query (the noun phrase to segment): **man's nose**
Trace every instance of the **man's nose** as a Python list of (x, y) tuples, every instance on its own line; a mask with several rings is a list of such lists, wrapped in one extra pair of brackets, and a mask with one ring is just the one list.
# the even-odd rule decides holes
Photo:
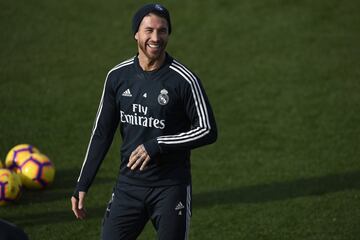
[(151, 38), (151, 40), (155, 42), (159, 41), (160, 37), (160, 35), (158, 31), (153, 31)]

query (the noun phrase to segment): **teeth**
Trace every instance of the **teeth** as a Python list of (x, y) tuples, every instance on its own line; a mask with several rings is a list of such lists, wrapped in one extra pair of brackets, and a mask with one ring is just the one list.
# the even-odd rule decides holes
[(151, 48), (160, 48), (160, 45), (158, 44), (149, 44), (147, 45)]

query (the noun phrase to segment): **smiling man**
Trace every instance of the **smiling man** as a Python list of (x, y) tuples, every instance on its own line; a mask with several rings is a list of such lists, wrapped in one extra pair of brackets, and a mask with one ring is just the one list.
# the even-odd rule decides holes
[[(139, 55), (138, 56), (140, 65), (144, 71), (150, 71), (155, 70), (161, 67), (165, 60), (166, 56), (165, 50), (170, 32), (170, 18), (165, 16), (164, 14), (157, 14), (154, 12), (150, 13), (143, 18), (139, 26), (138, 27), (139, 21), (143, 13), (140, 14), (134, 18), (133, 29), (136, 31), (135, 36), (136, 41), (137, 39)], [(162, 8), (159, 4), (156, 8)], [(139, 27), (139, 31), (135, 30)], [(147, 11), (143, 12), (146, 13)], [(163, 15), (164, 17), (160, 16)]]
[(149, 219), (157, 231), (158, 239), (167, 240), (188, 239), (191, 211), (191, 186), (190, 153), (192, 149), (214, 142), (218, 136), (214, 116), (207, 97), (198, 77), (166, 52), (167, 43), (172, 30), (169, 12), (165, 7), (159, 4), (149, 4), (140, 8), (134, 15), (132, 27), (138, 50), (138, 55), (115, 66), (107, 75), (93, 129), (77, 183), (74, 195), (71, 199), (73, 212), (78, 219), (84, 219), (86, 215), (84, 206), (85, 196), (112, 142), (115, 131), (119, 126), (122, 139), (120, 171), (103, 220), (102, 239), (136, 239)]

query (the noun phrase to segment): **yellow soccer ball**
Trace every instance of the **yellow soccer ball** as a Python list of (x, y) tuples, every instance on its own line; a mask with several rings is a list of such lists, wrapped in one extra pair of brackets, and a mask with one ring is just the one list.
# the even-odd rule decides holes
[(35, 147), (29, 144), (21, 144), (14, 146), (8, 153), (5, 160), (5, 166), (9, 169), (14, 171), (19, 172), (19, 168), (18, 159), (20, 158), (24, 158), (28, 156), (33, 153), (40, 153), (40, 151)]
[(20, 177), (14, 172), (8, 169), (0, 169), (0, 206), (2, 206), (7, 204), (16, 200), (20, 197), (21, 193), (21, 184)]
[(39, 153), (33, 153), (27, 156), (23, 156), (18, 159), (19, 169), (19, 173), (22, 183), (26, 188), (31, 189), (42, 189), (50, 185), (54, 181), (55, 173), (55, 168), (53, 164), (47, 156), (43, 154)]

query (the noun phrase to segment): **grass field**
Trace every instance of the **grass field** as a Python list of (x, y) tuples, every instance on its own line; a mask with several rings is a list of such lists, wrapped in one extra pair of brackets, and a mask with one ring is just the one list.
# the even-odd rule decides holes
[[(215, 112), (219, 130), (218, 143), (194, 151), (192, 159), (193, 189), (193, 211), (190, 239), (305, 240), (354, 240), (360, 237), (360, 3), (355, 0), (337, 1), (333, 0), (303, 1), (278, 0), (258, 1), (243, 0), (203, 1), (162, 1), (172, 14), (173, 30), (168, 47), (169, 52), (192, 69), (202, 80)], [(70, 209), (70, 198), (83, 160), (107, 71), (121, 61), (135, 55), (135, 44), (131, 34), (131, 16), (144, 1), (81, 1), (0, 0), (0, 155), (3, 160), (8, 150), (18, 143), (31, 143), (49, 156), (56, 165), (57, 173), (54, 185), (45, 191), (25, 191), (19, 203), (0, 208), (0, 217), (20, 225), (33, 240), (76, 239), (98, 239), (102, 216), (117, 174), (120, 139), (118, 134), (88, 194), (87, 202), (88, 220), (77, 222)], [(149, 223), (139, 239), (155, 239), (155, 233)]]

